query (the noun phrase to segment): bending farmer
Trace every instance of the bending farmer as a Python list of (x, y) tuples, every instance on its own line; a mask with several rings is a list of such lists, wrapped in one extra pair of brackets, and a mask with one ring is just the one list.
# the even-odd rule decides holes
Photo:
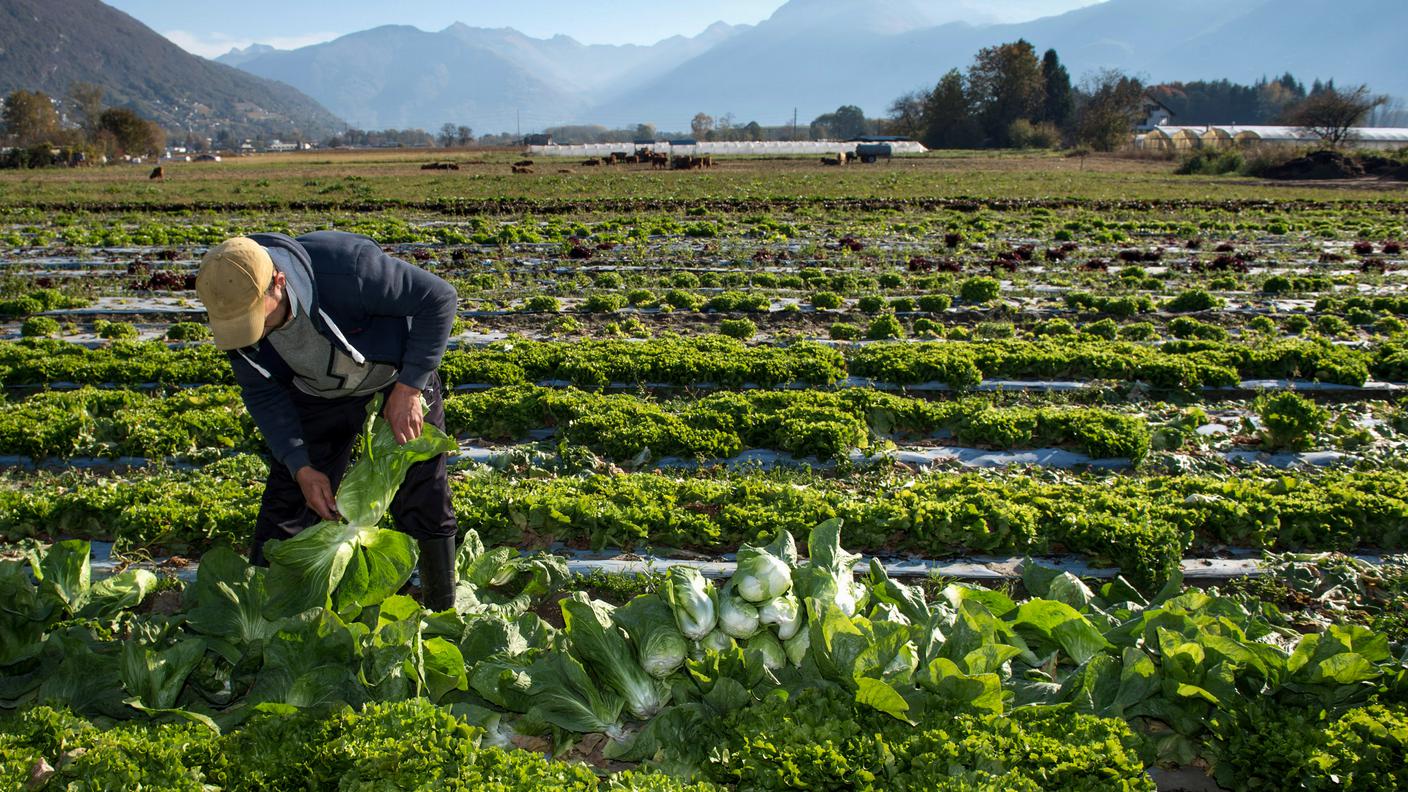
[[(232, 238), (210, 249), (202, 261), (195, 286), (208, 314), (215, 345), (228, 354), (246, 406), (265, 439), (273, 458), (255, 527), (251, 561), (264, 565), (263, 546), (268, 540), (287, 538), (318, 521), (338, 519), (334, 497), (364, 422), (367, 404), (378, 392), (385, 395), (383, 414), (400, 444), (419, 437), (424, 419), (444, 429), (442, 386), (437, 372), (456, 314), (456, 292), (445, 280), (385, 253), (369, 237), (322, 230), (294, 239), (275, 233)], [(397, 528), (418, 540), (424, 605), (435, 611), (453, 606), (456, 525), (448, 490), (445, 455), (412, 466), (389, 508)]]

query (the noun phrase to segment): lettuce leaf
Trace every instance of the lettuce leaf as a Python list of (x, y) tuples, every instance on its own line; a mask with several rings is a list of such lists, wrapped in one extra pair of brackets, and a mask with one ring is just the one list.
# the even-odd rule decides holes
[(411, 465), (456, 449), (456, 442), (434, 426), (425, 425), (421, 437), (399, 446), (387, 422), (379, 418), (380, 398), (369, 403), (367, 429), (362, 438), (362, 455), (345, 476), (338, 490), (337, 503), (343, 522), (322, 521), (287, 540), (268, 542), (265, 552), (270, 561), (267, 583), (270, 598), (269, 609), (273, 617), (285, 617), (316, 607), (330, 607), (345, 619), (355, 619), (363, 607), (373, 606), (395, 593), (408, 580), (419, 555), (414, 541), (406, 534), (377, 528)]

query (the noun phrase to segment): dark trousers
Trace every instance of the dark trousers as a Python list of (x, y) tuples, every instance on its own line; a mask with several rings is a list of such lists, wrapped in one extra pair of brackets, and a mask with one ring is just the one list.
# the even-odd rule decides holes
[[(328, 476), (335, 493), (349, 465), (351, 455), (365, 422), (367, 405), (372, 395), (327, 400), (307, 395), (293, 387), (291, 397), (299, 415), (312, 467)], [(412, 465), (389, 507), (396, 528), (419, 540), (456, 536), (457, 526), (450, 499), (446, 468), (446, 454)], [(255, 525), (251, 561), (258, 565), (267, 565), (262, 548), (268, 540), (290, 538), (321, 519), (308, 507), (301, 489), (286, 466), (271, 460), (270, 470)], [(421, 394), (428, 408), (424, 423), (444, 429), (444, 407), (441, 381), (437, 373), (432, 375)]]

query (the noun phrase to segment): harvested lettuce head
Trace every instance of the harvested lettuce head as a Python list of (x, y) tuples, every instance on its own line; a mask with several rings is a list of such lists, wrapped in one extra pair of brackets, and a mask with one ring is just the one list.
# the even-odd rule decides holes
[(730, 650), (736, 646), (735, 640), (721, 630), (714, 630), (704, 637), (699, 643), (701, 648), (706, 651), (713, 652), (725, 652)]
[(759, 630), (759, 610), (740, 596), (731, 581), (718, 595), (719, 628), (731, 637), (741, 640), (746, 640)]
[(784, 644), (784, 649), (789, 660), (794, 667), (801, 667), (810, 648), (810, 629), (800, 629), (791, 638), (786, 640)]
[(797, 633), (802, 623), (801, 610), (800, 604), (795, 595), (790, 592), (766, 602), (758, 610), (760, 622), (764, 625), (773, 627), (776, 631), (779, 639), (785, 641), (793, 637)]
[(769, 631), (760, 631), (748, 640), (744, 646), (745, 653), (758, 652), (762, 657), (764, 666), (770, 670), (778, 670), (788, 663), (788, 658), (781, 643)]
[(681, 633), (691, 640), (701, 640), (715, 628), (717, 621), (715, 594), (711, 586), (696, 569), (679, 566), (671, 567), (665, 590), (667, 598)]
[(615, 610), (612, 615), (613, 620), (625, 630), (634, 648), (641, 667), (655, 679), (665, 679), (683, 666), (689, 644), (678, 628), (673, 614), (668, 604), (657, 593), (638, 596), (622, 607)]
[(759, 603), (775, 598), (789, 591), (792, 585), (792, 568), (797, 560), (795, 541), (789, 532), (782, 531), (770, 545), (761, 548), (748, 545), (741, 547), (737, 556), (737, 570), (732, 580), (741, 596), (750, 602)]
[(864, 605), (868, 597), (867, 589), (855, 580), (854, 566), (859, 557), (843, 550), (840, 545), (841, 519), (832, 519), (816, 525), (808, 540), (809, 560), (795, 571), (797, 594), (802, 602), (813, 598), (821, 602), (834, 604), (847, 616), (855, 615)]
[(623, 698), (630, 713), (636, 718), (647, 719), (659, 712), (669, 700), (669, 689), (641, 667), (626, 638), (613, 619), (614, 608), (607, 603), (590, 600), (584, 592), (576, 592), (560, 601), (565, 625), (564, 630), (571, 642), (573, 650), (595, 674)]

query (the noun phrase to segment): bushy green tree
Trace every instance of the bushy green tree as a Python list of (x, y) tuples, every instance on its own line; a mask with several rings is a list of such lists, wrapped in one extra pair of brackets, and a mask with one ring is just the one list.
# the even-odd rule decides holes
[(1144, 87), (1139, 80), (1112, 69), (1105, 69), (1088, 80), (1084, 92), (1085, 96), (1077, 113), (1076, 138), (1080, 143), (1098, 151), (1113, 151), (1130, 139), (1134, 127), (1140, 119), (1143, 111)]
[(967, 82), (969, 96), (986, 141), (996, 146), (1008, 146), (1009, 131), (1014, 121), (1041, 116), (1046, 98), (1046, 86), (1041, 64), (1032, 45), (1024, 40), (981, 49), (968, 71)]
[(3, 122), (5, 134), (15, 146), (26, 147), (43, 143), (55, 143), (60, 129), (59, 116), (49, 96), (41, 92), (18, 90), (5, 97), (3, 114), (0, 118)]
[(165, 132), (155, 123), (145, 119), (127, 108), (110, 108), (103, 111), (98, 120), (99, 132), (110, 134), (116, 153), (135, 155), (157, 155), (165, 147)]
[(867, 121), (862, 109), (854, 105), (844, 105), (833, 112), (821, 115), (812, 122), (810, 132), (813, 139), (824, 139), (846, 140), (867, 134)]

